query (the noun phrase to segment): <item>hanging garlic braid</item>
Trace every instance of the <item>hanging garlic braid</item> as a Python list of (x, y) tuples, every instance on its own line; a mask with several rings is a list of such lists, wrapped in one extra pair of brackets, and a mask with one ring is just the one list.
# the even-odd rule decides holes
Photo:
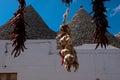
[(66, 11), (63, 15), (63, 21), (61, 26), (60, 27), (60, 31), (58, 35), (56, 36), (57, 42), (59, 46), (60, 49), (59, 54), (60, 55), (62, 59), (62, 63), (65, 67), (65, 68), (69, 73), (71, 70), (71, 68), (73, 65), (74, 71), (75, 72), (78, 70), (79, 66), (77, 55), (77, 54), (73, 46), (72, 41), (72, 40), (69, 27), (67, 23), (67, 19), (69, 11), (68, 4), (71, 3), (66, 1), (73, 1), (71, 0), (61, 0), (64, 1), (67, 6), (65, 7), (67, 7), (66, 10)]

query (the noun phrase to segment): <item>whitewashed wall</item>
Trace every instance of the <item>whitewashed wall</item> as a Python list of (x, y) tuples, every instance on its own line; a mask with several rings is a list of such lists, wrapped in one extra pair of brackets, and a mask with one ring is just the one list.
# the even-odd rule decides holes
[[(61, 59), (59, 55), (57, 55), (58, 51), (57, 49), (56, 51), (56, 41), (54, 40), (29, 40), (26, 42), (26, 46), (28, 49), (18, 57), (16, 58), (15, 58), (12, 56), (10, 54), (12, 50), (11, 43), (10, 41), (1, 40), (0, 43), (0, 73), (10, 73), (14, 72), (18, 74), (18, 75), (17, 79), (20, 80), (96, 80), (96, 78), (99, 78), (101, 80), (120, 80), (120, 50), (110, 46), (107, 50), (103, 49), (94, 50), (95, 45), (83, 45), (75, 48), (78, 54), (79, 64), (80, 62), (80, 67), (78, 71), (77, 72), (73, 72), (73, 69), (72, 72), (66, 72), (63, 66), (61, 66)], [(5, 53), (6, 50), (5, 45), (7, 42), (7, 49), (8, 53)], [(3, 67), (6, 65), (8, 67)]]

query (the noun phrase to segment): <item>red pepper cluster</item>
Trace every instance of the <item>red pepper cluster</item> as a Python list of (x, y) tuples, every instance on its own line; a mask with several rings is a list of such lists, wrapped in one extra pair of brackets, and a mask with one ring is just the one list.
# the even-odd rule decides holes
[(107, 27), (109, 27), (108, 24), (108, 22), (106, 18), (105, 12), (107, 12), (105, 7), (104, 6), (104, 1), (109, 1), (107, 0), (92, 0), (93, 8), (93, 16), (92, 23), (95, 23), (96, 24), (96, 28), (93, 36), (94, 40), (94, 42), (97, 42), (96, 48), (95, 48), (96, 50), (101, 43), (101, 46), (102, 48), (105, 47), (105, 49), (108, 44), (108, 40), (105, 34), (107, 31)]
[(24, 9), (26, 5), (25, 0), (18, 0), (18, 1), (20, 4), (19, 8), (14, 15), (14, 16), (10, 21), (11, 26), (15, 29), (10, 33), (11, 40), (13, 41), (12, 47), (13, 45), (14, 48), (11, 54), (15, 56), (13, 57), (18, 57), (20, 54), (22, 50), (23, 52), (25, 48), (26, 50), (25, 44), (24, 44), (26, 40), (26, 35), (25, 26), (24, 15), (24, 11), (25, 13)]

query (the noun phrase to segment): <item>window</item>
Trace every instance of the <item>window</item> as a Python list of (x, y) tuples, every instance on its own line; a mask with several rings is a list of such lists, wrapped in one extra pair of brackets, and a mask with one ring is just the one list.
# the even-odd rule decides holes
[(17, 80), (17, 73), (0, 73), (0, 80)]

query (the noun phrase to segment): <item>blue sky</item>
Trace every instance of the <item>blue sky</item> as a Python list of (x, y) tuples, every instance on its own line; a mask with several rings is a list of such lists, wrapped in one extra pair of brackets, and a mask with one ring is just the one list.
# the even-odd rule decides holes
[[(60, 1), (62, 0), (26, 0), (28, 6), (29, 5), (31, 4), (43, 19), (46, 23), (52, 30), (57, 31), (59, 30), (59, 26), (61, 25), (63, 17), (63, 13), (64, 13), (66, 8), (64, 4)], [(112, 27), (107, 30), (112, 34), (115, 34), (119, 32), (120, 32), (120, 0), (112, 0), (108, 2), (105, 2), (105, 6), (106, 6), (108, 12), (106, 13), (108, 21), (109, 21), (109, 26)], [(18, 6), (18, 4), (17, 0), (0, 0), (0, 26), (1, 26), (5, 23), (12, 17), (13, 17), (13, 13), (17, 10)], [(85, 10), (90, 13), (92, 11), (91, 0), (73, 0), (73, 1), (70, 6), (70, 12), (68, 17), (68, 21), (70, 21), (75, 14), (79, 9), (81, 4), (82, 4)]]

